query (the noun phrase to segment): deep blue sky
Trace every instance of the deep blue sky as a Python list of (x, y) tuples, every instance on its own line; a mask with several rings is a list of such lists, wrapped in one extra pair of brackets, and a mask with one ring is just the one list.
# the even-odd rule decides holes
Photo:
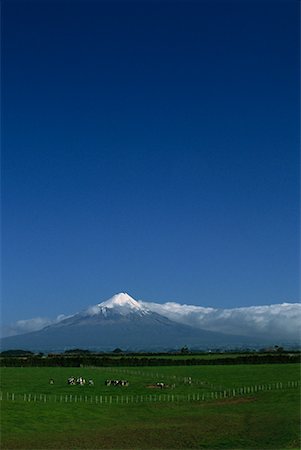
[(277, 303), (298, 300), (299, 166), (299, 2), (294, 0), (166, 2), (44, 1), (4, 1), (2, 5), (2, 157), (3, 321), (74, 312), (105, 299), (120, 291), (125, 291), (139, 299), (163, 302), (172, 300), (206, 306), (229, 307)]

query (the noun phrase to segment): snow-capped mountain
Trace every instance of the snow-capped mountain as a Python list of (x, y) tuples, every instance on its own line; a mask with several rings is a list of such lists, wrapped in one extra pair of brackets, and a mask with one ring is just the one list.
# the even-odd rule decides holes
[(146, 305), (135, 300), (127, 294), (122, 293), (114, 296), (108, 300), (66, 318), (37, 331), (21, 335), (3, 338), (1, 344), (2, 349), (9, 349), (18, 348), (42, 351), (59, 351), (69, 348), (82, 348), (98, 350), (112, 350), (117, 347), (130, 350), (161, 350), (181, 347), (185, 345), (197, 348), (210, 348), (220, 346), (226, 347), (252, 344), (252, 339), (197, 329), (188, 325), (175, 322), (162, 315), (150, 310)]
[(77, 347), (104, 350), (110, 350), (117, 347), (134, 350), (159, 350), (179, 347), (186, 345), (197, 348), (230, 347), (286, 343), (290, 344), (300, 342), (299, 325), (301, 321), (301, 304), (287, 304), (228, 309), (219, 309), (174, 303), (161, 304), (136, 300), (126, 293), (119, 293), (109, 299), (69, 316), (62, 315), (53, 321), (49, 321), (33, 319), (40, 329), (24, 334), (2, 338), (1, 345), (3, 349), (14, 348), (21, 348), (37, 350), (60, 350)]
[(104, 302), (91, 306), (84, 310), (59, 321), (55, 324), (49, 325), (46, 329), (54, 327), (57, 328), (78, 324), (82, 325), (86, 324), (111, 323), (115, 321), (122, 322), (137, 320), (139, 318), (146, 317), (147, 321), (150, 317), (159, 316), (159, 314), (151, 311), (144, 305), (134, 299), (126, 293), (119, 293)]

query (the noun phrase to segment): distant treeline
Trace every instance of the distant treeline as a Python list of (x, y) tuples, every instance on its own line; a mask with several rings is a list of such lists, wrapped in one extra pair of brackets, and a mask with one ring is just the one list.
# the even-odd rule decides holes
[(83, 355), (84, 354), (76, 355), (56, 354), (44, 356), (27, 353), (20, 356), (6, 356), (1, 353), (0, 360), (2, 366), (11, 367), (81, 367), (86, 366), (109, 367), (123, 367), (130, 366), (134, 367), (149, 366), (181, 366), (204, 365), (225, 365), (248, 364), (275, 364), (300, 363), (300, 352), (292, 353), (256, 354), (244, 354), (235, 356), (231, 355), (223, 357), (214, 358), (195, 357), (177, 358), (173, 355), (158, 356), (154, 357), (153, 355), (136, 357), (128, 355), (117, 358), (114, 356), (95, 355), (91, 354)]

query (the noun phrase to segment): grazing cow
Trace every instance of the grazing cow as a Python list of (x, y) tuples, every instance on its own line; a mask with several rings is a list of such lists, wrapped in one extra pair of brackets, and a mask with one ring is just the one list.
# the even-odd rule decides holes
[(106, 386), (120, 386), (124, 387), (129, 385), (129, 382), (126, 380), (106, 380), (105, 383)]
[(52, 379), (50, 379), (49, 382), (49, 384), (53, 385), (54, 384), (54, 380)]
[(91, 379), (89, 379), (88, 382), (89, 386), (93, 386), (94, 385), (94, 381)]
[(74, 377), (69, 377), (67, 381), (68, 384), (70, 385), (74, 385), (78, 384), (80, 385), (84, 385), (86, 384), (86, 380), (81, 376), (76, 378)]
[(86, 381), (83, 377), (79, 376), (81, 377), (78, 377), (76, 381), (78, 383), (76, 384), (85, 385)]

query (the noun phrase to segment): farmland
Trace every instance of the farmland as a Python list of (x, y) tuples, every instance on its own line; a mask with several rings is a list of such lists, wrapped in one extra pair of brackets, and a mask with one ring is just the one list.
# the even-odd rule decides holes
[[(263, 364), (257, 365), (138, 367), (2, 367), (1, 372), (1, 449), (73, 449), (128, 448), (134, 449), (169, 448), (287, 449), (299, 448), (299, 385), (300, 373), (298, 364)], [(94, 386), (66, 385), (69, 376), (81, 376), (94, 381)], [(128, 379), (129, 387), (105, 386), (105, 379)], [(167, 387), (162, 389), (154, 388), (155, 382), (164, 382)], [(54, 385), (49, 384), (50, 379), (54, 379)]]

